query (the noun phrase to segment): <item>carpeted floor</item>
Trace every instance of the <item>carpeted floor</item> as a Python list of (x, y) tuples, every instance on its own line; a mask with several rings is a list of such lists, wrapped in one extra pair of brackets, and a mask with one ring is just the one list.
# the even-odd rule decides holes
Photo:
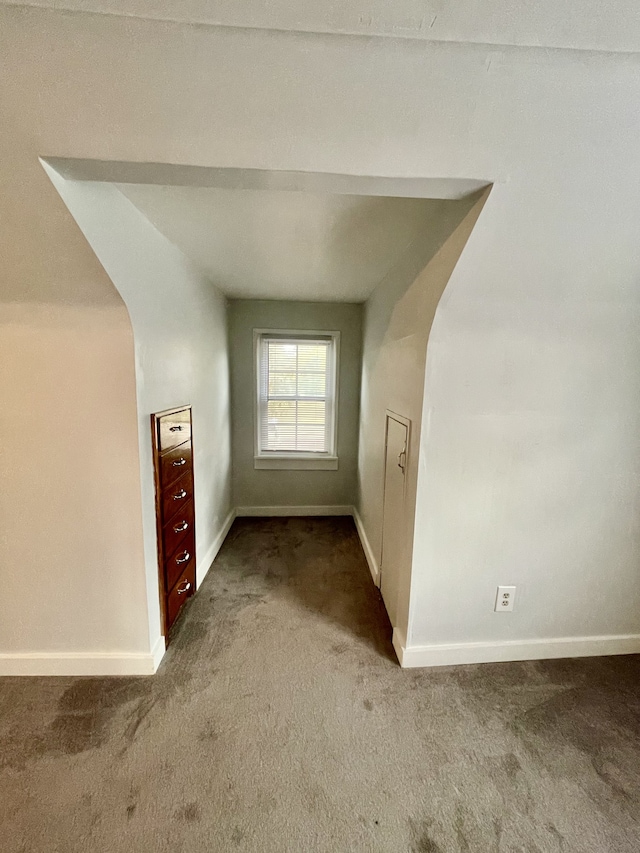
[(156, 677), (123, 679), (5, 679), (0, 682), (0, 849), (5, 853), (130, 853), (134, 851), (296, 853), (423, 853), (492, 852), (638, 853), (640, 845), (640, 658), (626, 657), (402, 671), (396, 663), (389, 640), (390, 627), (367, 568), (351, 519), (238, 519), (200, 591), (179, 622), (172, 644)]

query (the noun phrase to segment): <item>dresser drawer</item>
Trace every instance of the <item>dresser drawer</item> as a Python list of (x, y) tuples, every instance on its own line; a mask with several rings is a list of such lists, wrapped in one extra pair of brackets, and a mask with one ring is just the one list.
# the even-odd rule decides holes
[(181, 507), (173, 518), (164, 525), (162, 532), (162, 548), (164, 556), (170, 556), (179, 546), (182, 540), (194, 532), (194, 505), (191, 500), (183, 507)]
[(174, 585), (181, 574), (185, 572), (186, 568), (195, 558), (195, 539), (193, 530), (191, 530), (173, 553), (165, 559), (165, 566), (166, 588), (171, 589)]
[(162, 510), (165, 523), (181, 510), (193, 497), (193, 483), (191, 470), (184, 474), (175, 482), (162, 492)]
[(160, 458), (160, 473), (161, 487), (164, 489), (186, 472), (192, 470), (192, 455), (191, 442), (187, 441), (163, 454)]
[(157, 420), (158, 435), (157, 439), (160, 452), (167, 450), (190, 439), (191, 437), (191, 414), (190, 409), (183, 409), (160, 416)]
[(179, 578), (167, 597), (166, 607), (168, 627), (170, 627), (175, 620), (179, 611), (184, 604), (195, 592), (195, 561), (192, 561), (184, 572), (180, 574)]

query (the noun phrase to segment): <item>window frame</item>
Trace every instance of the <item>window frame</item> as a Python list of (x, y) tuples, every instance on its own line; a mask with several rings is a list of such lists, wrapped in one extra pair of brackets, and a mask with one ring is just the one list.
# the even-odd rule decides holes
[[(338, 470), (338, 451), (337, 447), (338, 429), (339, 368), (340, 362), (340, 332), (326, 330), (253, 328), (254, 400), (254, 469), (289, 470)], [(331, 370), (329, 375), (332, 394), (328, 392), (325, 396), (328, 406), (330, 448), (326, 451), (297, 451), (263, 450), (260, 443), (262, 408), (261, 403), (260, 366), (262, 341), (265, 336), (294, 342), (330, 339), (329, 354), (332, 360)]]

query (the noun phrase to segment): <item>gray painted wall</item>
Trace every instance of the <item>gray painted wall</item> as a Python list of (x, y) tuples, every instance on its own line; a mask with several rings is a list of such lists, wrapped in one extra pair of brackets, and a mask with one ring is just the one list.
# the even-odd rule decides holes
[[(362, 304), (245, 300), (230, 300), (228, 308), (231, 378), (232, 434), (232, 477), (233, 503), (237, 506), (266, 506), (353, 505), (356, 497), (358, 432), (362, 330)], [(336, 331), (341, 332), (339, 375), (338, 428), (338, 446), (339, 466), (337, 471), (287, 471), (254, 469), (254, 389), (253, 328)]]
[[(147, 588), (147, 603), (152, 649), (161, 632), (158, 592), (155, 495), (149, 414), (186, 403), (193, 405), (193, 432), (197, 576), (198, 585), (210, 567), (218, 538), (231, 508), (231, 478), (226, 300), (219, 290), (174, 246), (111, 184), (67, 182), (49, 170), (54, 184), (126, 303), (134, 332), (141, 480), (141, 496)], [(141, 601), (137, 618), (141, 621), (145, 611)]]

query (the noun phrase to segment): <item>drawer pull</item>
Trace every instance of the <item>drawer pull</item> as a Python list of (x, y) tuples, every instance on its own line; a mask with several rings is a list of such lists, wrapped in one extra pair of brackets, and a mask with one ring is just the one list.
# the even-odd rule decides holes
[(168, 429), (172, 432), (182, 431), (183, 430), (183, 426), (181, 425), (175, 425), (171, 427)]
[(173, 527), (173, 531), (176, 533), (182, 532), (188, 529), (189, 525), (189, 523), (185, 520), (184, 519), (181, 523)]
[(183, 553), (184, 556), (175, 560), (176, 564), (181, 564), (186, 563), (190, 559), (190, 555), (188, 551), (184, 550)]
[(176, 460), (172, 462), (173, 467), (178, 467), (182, 466), (186, 464), (186, 460), (183, 456), (178, 460)]
[(188, 591), (191, 587), (191, 583), (187, 581), (183, 581), (183, 585), (181, 585), (181, 588), (177, 588), (176, 592), (177, 592), (178, 596)]
[(187, 496), (187, 492), (183, 489), (182, 489), (177, 493), (173, 495), (173, 500), (180, 500), (186, 497)]

